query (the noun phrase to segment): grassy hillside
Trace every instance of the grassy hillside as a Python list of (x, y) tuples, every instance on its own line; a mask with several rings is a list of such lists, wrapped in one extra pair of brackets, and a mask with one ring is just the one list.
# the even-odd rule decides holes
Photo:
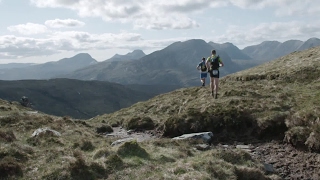
[(320, 124), (319, 120), (320, 114), (320, 63), (319, 59), (320, 55), (320, 47), (301, 52), (295, 52), (286, 56), (248, 70), (239, 72), (225, 77), (221, 79), (220, 95), (218, 100), (213, 99), (210, 95), (210, 91), (208, 87), (204, 88), (199, 87), (180, 89), (170, 93), (160, 95), (148, 101), (139, 103), (111, 114), (95, 117), (96, 121), (104, 119), (111, 124), (122, 124), (127, 127), (134, 121), (143, 125), (143, 119), (150, 117), (158, 129), (165, 136), (171, 137), (185, 133), (204, 131), (211, 131), (218, 136), (215, 140), (244, 140), (251, 141), (254, 136), (259, 139), (272, 138), (282, 139), (297, 146), (304, 146), (317, 151), (320, 149)]
[[(227, 151), (221, 148), (215, 148), (204, 152), (198, 151), (193, 147), (200, 142), (194, 141), (173, 141), (169, 139), (158, 139), (142, 142), (132, 141), (116, 146), (109, 145), (116, 139), (110, 137), (108, 138), (102, 134), (98, 134), (97, 130), (107, 126), (105, 122), (100, 122), (99, 126), (95, 123), (70, 119), (67, 117), (58, 117), (32, 111), (21, 106), (17, 103), (0, 100), (0, 179), (56, 179), (67, 180), (72, 179), (76, 180), (105, 179), (188, 179), (223, 179), (227, 180), (264, 179), (280, 179), (275, 175), (265, 175), (263, 169), (263, 165), (259, 162), (251, 157), (247, 152), (237, 149)], [(51, 130), (33, 137), (33, 135), (38, 128), (48, 128)]]
[[(213, 99), (208, 87), (203, 88), (197, 87), (181, 89), (161, 95), (147, 101), (137, 103), (132, 106), (110, 114), (101, 115), (86, 121), (81, 121), (63, 117), (51, 116), (22, 107), (17, 103), (0, 100), (0, 178), (5, 179), (135, 179), (184, 179), (261, 180), (281, 179), (278, 175), (265, 173), (263, 166), (252, 154), (242, 150), (222, 147), (221, 144), (238, 142), (251, 143), (275, 140), (284, 140), (298, 147), (307, 148), (312, 151), (319, 152), (320, 124), (320, 90), (320, 47), (301, 52), (297, 52), (252, 69), (227, 76), (221, 79), (221, 87), (219, 99)], [(138, 129), (143, 130), (150, 129), (155, 133), (159, 133), (163, 137), (141, 142), (133, 141), (114, 146), (109, 145), (117, 139), (117, 137), (104, 136), (106, 132), (111, 131), (111, 127), (122, 126), (126, 129)], [(185, 141), (174, 141), (168, 138), (185, 133), (211, 130), (214, 134), (213, 146), (207, 151), (199, 151), (194, 148), (201, 142), (193, 140)], [(318, 170), (312, 171), (312, 162), (305, 162), (309, 169), (308, 177), (319, 177)], [(45, 127), (55, 130), (32, 137), (36, 129)], [(317, 155), (312, 153), (313, 162), (319, 161)], [(293, 168), (285, 171), (295, 172), (299, 171)], [(278, 172), (283, 177), (294, 177)], [(307, 176), (294, 176), (302, 179)], [(280, 152), (285, 153), (283, 147)], [(317, 168), (319, 163), (314, 163)]]

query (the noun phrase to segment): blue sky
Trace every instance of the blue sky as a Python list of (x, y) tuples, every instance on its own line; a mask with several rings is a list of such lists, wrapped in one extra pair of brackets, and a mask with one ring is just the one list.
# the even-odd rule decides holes
[(178, 0), (43, 0), (0, 0), (0, 64), (14, 62), (26, 63), (24, 62), (42, 63), (50, 61), (56, 61), (66, 57), (71, 57), (79, 53), (88, 53), (99, 62), (105, 60), (116, 54), (125, 54), (136, 49), (141, 49), (147, 54), (163, 48), (176, 41), (184, 41), (190, 39), (201, 39), (218, 43), (230, 42), (239, 47), (240, 49), (250, 45), (255, 45), (268, 40), (276, 40), (282, 42), (292, 39), (304, 41), (312, 37), (320, 38), (320, 0), (314, 0)]

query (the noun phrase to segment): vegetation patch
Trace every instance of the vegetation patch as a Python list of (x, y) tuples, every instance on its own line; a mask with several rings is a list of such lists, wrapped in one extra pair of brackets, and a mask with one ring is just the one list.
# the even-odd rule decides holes
[(117, 151), (117, 153), (121, 156), (127, 157), (128, 156), (135, 156), (143, 158), (148, 158), (149, 156), (146, 150), (139, 145), (137, 141), (128, 141), (130, 142), (126, 142), (119, 147)]
[(219, 135), (226, 135), (230, 138), (241, 135), (244, 136), (248, 135), (252, 135), (257, 127), (256, 122), (250, 114), (245, 111), (234, 108), (227, 108), (216, 106), (211, 106), (207, 108), (207, 111), (201, 112), (195, 109), (189, 109), (185, 114), (173, 116), (168, 118), (164, 124), (164, 129), (163, 136), (168, 137), (173, 137), (181, 135), (186, 133), (190, 133), (208, 131), (212, 132), (219, 137)]
[(240, 166), (235, 168), (235, 173), (237, 177), (237, 180), (270, 180), (270, 178), (265, 176), (264, 174), (265, 173), (260, 170), (256, 168), (253, 168)]
[(109, 169), (111, 171), (119, 170), (123, 168), (124, 167), (124, 163), (120, 156), (119, 156), (116, 154), (110, 154), (112, 155), (108, 156), (105, 162), (107, 169)]
[(220, 158), (218, 159), (223, 159), (223, 160), (232, 164), (239, 165), (244, 165), (253, 164), (253, 160), (254, 161), (249, 153), (245, 151), (237, 149), (233, 150), (220, 150), (213, 153), (214, 156)]
[(111, 126), (107, 125), (103, 125), (101, 126), (96, 128), (96, 132), (99, 134), (109, 133), (113, 132), (113, 130)]
[(146, 130), (154, 129), (155, 125), (153, 121), (150, 117), (144, 117), (136, 116), (131, 118), (125, 122), (125, 127), (128, 129)]
[(7, 156), (5, 157), (0, 159), (0, 178), (2, 179), (6, 179), (10, 177), (21, 177), (23, 176), (23, 172), (21, 164), (14, 158), (9, 156)]
[(95, 147), (91, 141), (89, 140), (83, 140), (80, 146), (80, 149), (84, 151), (91, 151), (95, 149)]
[(13, 132), (14, 131), (6, 131), (4, 132), (0, 130), (0, 141), (9, 142), (14, 142), (12, 141), (16, 140), (16, 138)]

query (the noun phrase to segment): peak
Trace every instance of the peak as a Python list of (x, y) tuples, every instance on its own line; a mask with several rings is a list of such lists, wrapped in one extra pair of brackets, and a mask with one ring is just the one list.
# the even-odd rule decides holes
[(87, 53), (80, 53), (74, 56), (75, 57), (90, 57), (91, 59), (91, 55)]
[(310, 38), (305, 42), (312, 41), (320, 41), (320, 39), (313, 37), (314, 38)]

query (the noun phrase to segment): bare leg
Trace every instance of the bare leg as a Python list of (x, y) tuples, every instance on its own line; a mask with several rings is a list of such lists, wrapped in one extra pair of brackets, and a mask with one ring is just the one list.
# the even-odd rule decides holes
[(210, 77), (210, 85), (212, 92), (212, 96), (214, 92), (214, 78), (212, 77)]
[(219, 83), (219, 78), (214, 78), (214, 93), (217, 94), (218, 93)]
[(214, 98), (217, 99), (218, 97), (216, 96), (218, 96), (217, 92), (218, 94), (219, 82), (219, 78), (214, 78)]

